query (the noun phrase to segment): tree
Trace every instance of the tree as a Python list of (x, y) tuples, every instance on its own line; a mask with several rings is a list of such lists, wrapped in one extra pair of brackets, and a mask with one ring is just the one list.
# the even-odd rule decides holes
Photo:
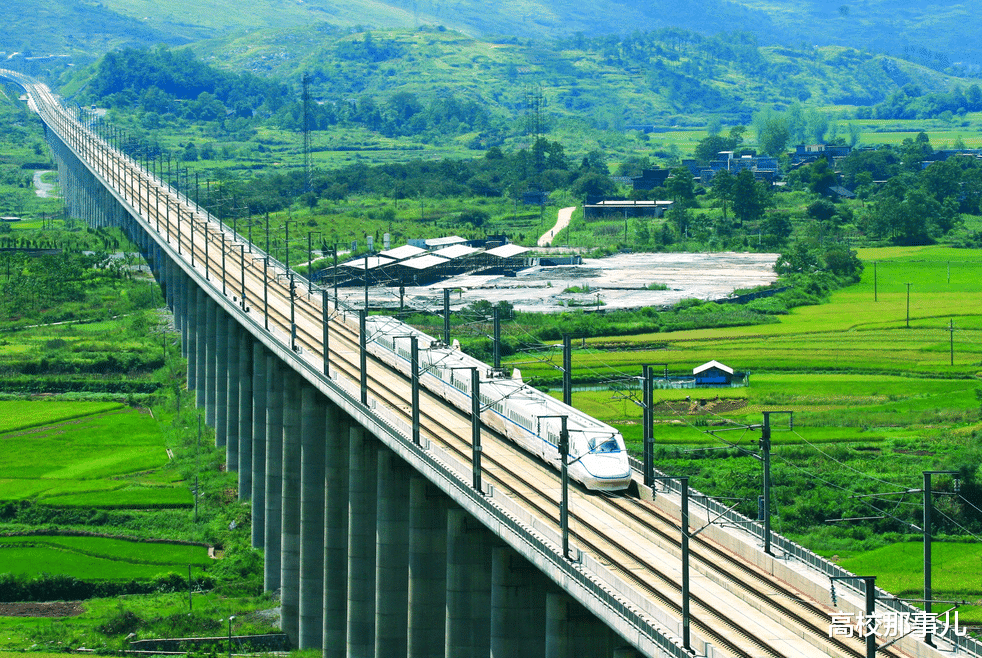
[(732, 195), (734, 180), (733, 176), (726, 170), (721, 170), (714, 175), (712, 179), (712, 186), (710, 192), (710, 196), (720, 201), (722, 205), (723, 219), (727, 219), (727, 208), (728, 204), (732, 199)]
[(810, 175), (809, 188), (813, 193), (825, 196), (828, 195), (832, 187), (836, 186), (838, 182), (837, 176), (830, 166), (827, 158), (820, 158), (810, 166)]
[(701, 164), (707, 164), (711, 161), (717, 159), (719, 152), (726, 151), (734, 151), (742, 142), (742, 138), (743, 134), (746, 130), (744, 126), (736, 126), (730, 129), (729, 136), (724, 136), (717, 134), (711, 134), (699, 142), (695, 148), (694, 157)]
[(857, 283), (864, 268), (865, 267), (855, 251), (843, 246), (838, 245), (831, 248), (823, 254), (822, 258), (825, 264), (825, 269), (839, 277), (846, 277)]
[(819, 262), (818, 255), (804, 242), (799, 241), (793, 245), (791, 249), (781, 254), (775, 264), (774, 268), (776, 273), (780, 275), (784, 275), (796, 273), (806, 273), (816, 271), (819, 267)]
[(651, 233), (648, 220), (644, 218), (636, 218), (634, 222), (635, 241), (638, 247), (647, 247), (651, 239)]
[(764, 110), (754, 115), (754, 125), (757, 135), (757, 141), (762, 151), (767, 154), (776, 157), (784, 152), (790, 140), (791, 136), (786, 117), (780, 113), (769, 110)]
[(615, 191), (616, 187), (612, 180), (607, 176), (589, 171), (577, 178), (573, 185), (573, 191), (581, 196), (605, 196), (611, 194)]
[(933, 150), (928, 137), (923, 131), (917, 135), (915, 139), (905, 138), (900, 148), (902, 165), (905, 170), (914, 172), (922, 170), (922, 162), (933, 154)]
[(960, 196), (963, 170), (952, 158), (947, 160), (935, 162), (922, 171), (919, 177), (922, 187), (938, 201), (942, 203), (949, 198), (956, 199)]
[(742, 226), (745, 222), (754, 220), (761, 216), (764, 210), (771, 202), (770, 195), (762, 183), (756, 181), (752, 172), (746, 169), (739, 172), (734, 179), (731, 195), (733, 211)]
[(897, 244), (910, 245), (920, 245), (933, 243), (935, 239), (949, 230), (954, 223), (953, 209), (940, 203), (921, 188), (915, 186), (905, 187), (903, 181), (897, 180), (905, 177), (899, 176), (890, 180), (876, 197), (867, 222), (867, 230), (875, 236), (889, 238)]
[(784, 243), (791, 234), (793, 229), (791, 222), (787, 214), (783, 212), (772, 212), (767, 215), (760, 228), (762, 241), (770, 247), (777, 247)]
[(827, 199), (819, 199), (808, 206), (806, 213), (808, 217), (820, 221), (827, 221), (836, 215), (836, 208), (834, 204)]
[(695, 205), (695, 196), (694, 179), (690, 170), (686, 166), (673, 169), (665, 184), (665, 188), (670, 197), (675, 204), (687, 207), (691, 207)]

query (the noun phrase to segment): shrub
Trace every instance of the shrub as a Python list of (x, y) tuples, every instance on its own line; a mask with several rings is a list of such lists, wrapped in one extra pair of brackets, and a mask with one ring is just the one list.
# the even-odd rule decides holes
[(97, 631), (108, 636), (114, 636), (127, 635), (136, 631), (145, 622), (133, 612), (128, 610), (121, 611), (96, 628)]

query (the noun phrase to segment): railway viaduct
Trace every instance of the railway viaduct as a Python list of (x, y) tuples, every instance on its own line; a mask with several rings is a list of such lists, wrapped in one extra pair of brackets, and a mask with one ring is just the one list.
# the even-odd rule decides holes
[[(936, 638), (937, 649), (910, 635), (886, 647), (857, 637), (833, 637), (828, 623), (833, 609), (861, 616), (869, 603), (862, 581), (776, 535), (766, 537), (772, 550), (765, 554), (761, 527), (709, 499), (698, 503), (683, 527), (679, 482), (668, 480), (656, 491), (639, 483), (632, 496), (610, 498), (571, 488), (569, 508), (573, 550), (564, 555), (559, 527), (557, 474), (490, 435), (485, 442), (483, 485), (474, 482), (470, 418), (423, 393), (413, 409), (409, 382), (390, 368), (367, 357), (357, 309), (348, 308), (230, 229), (115, 147), (112, 129), (95, 131), (84, 111), (61, 102), (43, 85), (16, 72), (0, 71), (0, 75), (21, 86), (45, 125), (69, 213), (95, 226), (120, 226), (140, 248), (162, 287), (180, 332), (188, 383), (226, 455), (226, 467), (238, 474), (238, 497), (252, 506), (252, 545), (264, 551), (265, 589), (281, 593), (281, 625), (296, 647), (322, 650), (324, 656), (446, 658), (708, 656), (981, 656), (979, 644), (950, 632)], [(879, 590), (875, 612), (913, 612)], [(691, 577), (680, 561), (681, 527), (693, 543)], [(830, 598), (830, 577), (838, 577), (836, 608)]]

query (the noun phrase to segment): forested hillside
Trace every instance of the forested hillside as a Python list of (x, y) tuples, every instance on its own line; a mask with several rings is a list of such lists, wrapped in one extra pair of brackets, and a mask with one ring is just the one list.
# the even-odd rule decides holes
[[(76, 72), (65, 88), (81, 102), (139, 110), (146, 131), (174, 121), (206, 121), (231, 131), (267, 123), (291, 131), (301, 128), (300, 81), (305, 73), (311, 81), (312, 130), (328, 130), (337, 125), (357, 125), (390, 138), (412, 136), (431, 144), (463, 139), (475, 149), (502, 144), (515, 135), (660, 129), (666, 126), (748, 125), (755, 113), (799, 107), (819, 107), (827, 116), (826, 129), (855, 118), (935, 118), (947, 112), (949, 117), (982, 108), (978, 86), (908, 62), (839, 47), (800, 50), (762, 46), (747, 32), (710, 36), (674, 29), (615, 37), (574, 37), (545, 47), (512, 39), (487, 41), (440, 29), (350, 32), (322, 27), (260, 33), (197, 44), (189, 51), (127, 49), (109, 54), (94, 69)], [(810, 134), (807, 139), (818, 141), (825, 135)]]

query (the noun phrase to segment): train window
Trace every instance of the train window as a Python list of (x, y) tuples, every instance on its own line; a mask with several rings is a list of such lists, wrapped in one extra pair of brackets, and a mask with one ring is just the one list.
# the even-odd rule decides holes
[(611, 437), (601, 441), (600, 437), (595, 437), (590, 439), (590, 452), (597, 453), (615, 453), (621, 451), (615, 439)]

